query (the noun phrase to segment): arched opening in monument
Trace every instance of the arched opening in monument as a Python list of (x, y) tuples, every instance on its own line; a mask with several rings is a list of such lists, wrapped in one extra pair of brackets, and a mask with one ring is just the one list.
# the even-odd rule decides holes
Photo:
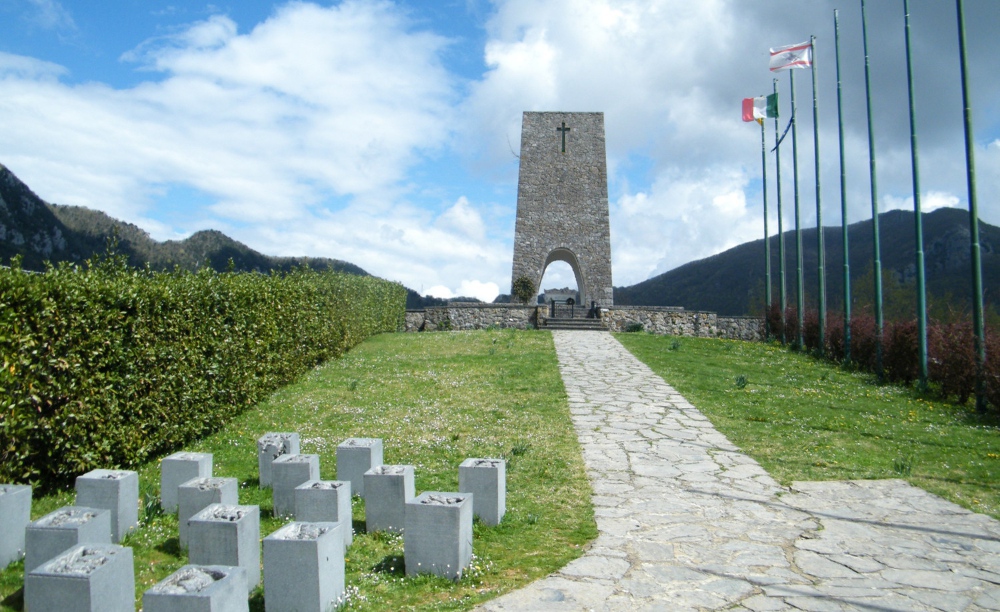
[(549, 305), (554, 298), (557, 303), (567, 304), (570, 299), (574, 305), (581, 305), (586, 295), (584, 283), (577, 258), (572, 252), (566, 249), (555, 249), (546, 259), (538, 286), (540, 300)]

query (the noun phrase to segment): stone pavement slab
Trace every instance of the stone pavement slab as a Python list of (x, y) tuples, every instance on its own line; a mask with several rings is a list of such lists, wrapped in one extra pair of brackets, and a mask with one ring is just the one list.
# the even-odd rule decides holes
[(485, 604), (478, 609), (490, 612), (533, 610), (572, 611), (734, 610), (760, 612), (791, 610), (933, 611), (1000, 610), (1000, 521), (969, 511), (902, 481), (799, 482), (784, 488), (714, 428), (705, 416), (607, 333), (556, 330), (553, 334), (572, 416), (594, 492), (593, 500), (599, 535), (585, 554), (550, 576)]

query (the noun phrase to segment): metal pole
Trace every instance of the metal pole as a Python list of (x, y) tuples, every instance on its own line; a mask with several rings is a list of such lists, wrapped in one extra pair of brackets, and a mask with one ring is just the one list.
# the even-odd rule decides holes
[[(762, 169), (763, 201), (764, 240), (765, 260), (765, 318), (767, 311), (771, 308), (772, 298), (771, 275), (770, 242), (768, 228), (768, 209), (767, 186), (766, 163), (766, 149), (764, 119), (759, 120), (761, 131)], [(769, 339), (769, 333), (767, 333), (766, 339)]]
[(824, 230), (822, 221), (821, 198), (821, 185), (820, 152), (818, 122), (818, 112), (816, 84), (817, 79), (816, 70), (815, 36), (811, 36), (810, 40), (811, 48), (811, 58), (813, 109), (816, 196), (818, 269), (818, 322), (819, 328), (818, 355), (823, 356), (825, 352), (826, 298), (825, 260)]
[[(779, 143), (780, 139), (779, 118), (774, 117), (775, 129), (776, 186), (779, 250), (780, 301), (781, 339), (782, 344), (787, 343), (786, 330), (786, 312), (787, 304), (786, 281), (786, 266), (785, 243), (783, 228), (782, 201), (782, 195), (780, 177), (780, 150)], [(778, 93), (778, 80), (773, 78), (773, 92), (776, 97)]]
[(848, 219), (846, 189), (846, 176), (842, 103), (842, 92), (840, 66), (839, 31), (839, 11), (834, 9), (837, 83), (838, 120), (840, 172), (841, 207), (842, 221), (843, 265), (844, 285), (843, 289), (844, 311), (844, 363), (850, 363), (851, 333), (851, 302)]
[(977, 411), (985, 412), (986, 408), (984, 367), (986, 357), (983, 312), (983, 297), (977, 199), (976, 195), (974, 141), (971, 108), (967, 70), (967, 52), (963, 0), (956, 0), (958, 20), (962, 91), (964, 116), (967, 168), (967, 182), (970, 217), (971, 251), (973, 283), (973, 317), (975, 346), (976, 372), (975, 390)]
[(870, 69), (867, 39), (867, 22), (865, 8), (865, 0), (861, 0), (863, 39), (865, 62), (866, 103), (867, 108), (869, 149), (873, 236), (873, 268), (875, 296), (874, 310), (876, 330), (876, 373), (880, 381), (884, 378), (883, 363), (883, 333), (882, 282), (880, 252), (878, 206), (876, 172), (876, 164), (872, 118)]
[(803, 254), (800, 213), (798, 180), (796, 118), (797, 108), (795, 102), (794, 69), (788, 71), (790, 76), (792, 114), (791, 118), (792, 130), (793, 162), (794, 208), (795, 224), (796, 259), (797, 309), (797, 323), (798, 331), (796, 343), (799, 350), (804, 349), (804, 311), (805, 307), (803, 285)]
[(928, 379), (927, 330), (927, 319), (924, 252), (918, 154), (915, 113), (911, 45), (909, 0), (904, 0), (904, 13), (907, 66), (907, 78), (909, 102), (912, 178), (915, 220), (916, 254), (916, 270), (917, 274), (916, 285), (917, 297), (919, 390), (926, 390)]

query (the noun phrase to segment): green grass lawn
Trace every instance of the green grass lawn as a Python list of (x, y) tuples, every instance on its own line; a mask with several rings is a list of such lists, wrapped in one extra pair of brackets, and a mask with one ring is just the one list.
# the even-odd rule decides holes
[(972, 510), (1000, 518), (1000, 423), (995, 419), (978, 416), (972, 408), (942, 402), (908, 388), (874, 384), (872, 376), (843, 369), (776, 345), (725, 340), (665, 337), (634, 333), (615, 336), (634, 354), (682, 394), (712, 421), (716, 428), (756, 460), (779, 481), (904, 478), (911, 483)]
[[(185, 449), (214, 453), (214, 475), (240, 479), (240, 503), (261, 505), (263, 538), (285, 522), (271, 518), (271, 493), (257, 487), (256, 438), (269, 431), (294, 431), (300, 433), (302, 452), (320, 454), (321, 478), (336, 478), (336, 445), (348, 437), (382, 437), (385, 463), (414, 464), (416, 490), (457, 491), (459, 463), (469, 457), (499, 457), (507, 459), (507, 515), (498, 527), (474, 526), (474, 565), (459, 582), (429, 577), (404, 576), (402, 537), (364, 533), (364, 504), (354, 499), (355, 541), (347, 551), (348, 609), (383, 610), (426, 609), (462, 610), (552, 572), (582, 554), (583, 547), (597, 535), (590, 501), (591, 491), (570, 417), (550, 333), (505, 330), (461, 333), (391, 334), (371, 338), (340, 359), (323, 365), (234, 420), (220, 432)], [(140, 467), (141, 490), (147, 499), (140, 529), (125, 540), (135, 553), (137, 608), (144, 590), (187, 562), (177, 543), (177, 517), (158, 514), (158, 464)], [(21, 610), (23, 565), (20, 561), (0, 573), (0, 610)], [(37, 518), (74, 500), (71, 490), (34, 500), (32, 516)], [(251, 600), (251, 610), (264, 610), (260, 588)]]

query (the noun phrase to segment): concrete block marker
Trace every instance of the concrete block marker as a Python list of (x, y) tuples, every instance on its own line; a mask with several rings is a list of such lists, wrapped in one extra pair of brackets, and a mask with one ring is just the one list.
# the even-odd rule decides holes
[(246, 572), (243, 568), (231, 566), (195, 565), (186, 565), (181, 568), (146, 591), (142, 599), (144, 612), (248, 612), (249, 608)]
[(135, 587), (132, 549), (111, 544), (86, 544), (77, 546), (46, 562), (26, 574), (24, 589), (25, 611), (30, 612), (135, 612)]
[(472, 556), (472, 523), (474, 495), (470, 493), (426, 492), (405, 504), (404, 559), (407, 576), (428, 573), (456, 580), (461, 577), (463, 570), (470, 564)]
[(319, 460), (319, 455), (313, 454), (287, 454), (277, 458), (272, 462), (271, 469), (273, 509), (273, 513), (275, 517), (292, 516), (295, 511), (295, 487), (307, 481), (319, 479), (320, 475)]
[(214, 503), (229, 505), (235, 505), (239, 504), (238, 493), (238, 478), (226, 478), (210, 477), (208, 478), (192, 478), (178, 487), (178, 513), (179, 543), (184, 550), (188, 547), (188, 520), (203, 509)]
[(371, 468), (364, 475), (365, 488), (366, 528), (368, 533), (379, 531), (402, 532), (405, 520), (405, 504), (414, 498), (415, 489), (414, 480), (414, 467), (410, 465), (382, 465)]
[(353, 540), (353, 531), (351, 497), (351, 483), (347, 481), (311, 480), (297, 486), (294, 491), (295, 499), (295, 519), (302, 522), (343, 522), (344, 547), (350, 546)]
[(345, 567), (342, 523), (308, 522), (292, 522), (263, 539), (265, 608), (269, 612), (325, 612), (336, 609), (342, 602), (345, 589)]
[(138, 525), (139, 491), (138, 473), (134, 471), (97, 469), (76, 478), (76, 506), (103, 508), (111, 510), (111, 522), (112, 542), (117, 543), (131, 530)]
[(245, 569), (247, 578), (247, 592), (251, 591), (260, 583), (260, 506), (212, 504), (194, 515), (188, 522), (188, 559), (191, 564), (239, 566)]
[(300, 450), (300, 439), (298, 433), (287, 433), (271, 432), (265, 434), (257, 440), (258, 454), (259, 484), (260, 488), (267, 488), (271, 486), (271, 463), (277, 458), (286, 454), (298, 454)]
[(32, 493), (32, 486), (26, 485), (0, 484), (0, 570), (21, 557), (25, 552), (25, 529), (30, 521)]
[(111, 544), (111, 513), (107, 509), (67, 506), (52, 512), (29, 524), (24, 531), (26, 543), (25, 572), (29, 571), (73, 547), (83, 544)]
[(164, 512), (170, 513), (178, 511), (178, 495), (177, 488), (182, 484), (194, 478), (204, 478), (212, 476), (213, 466), (213, 457), (211, 453), (179, 452), (162, 459), (160, 466), (161, 475), (160, 480), (160, 490), (161, 506)]
[(365, 494), (364, 483), (364, 474), (373, 467), (383, 464), (383, 447), (382, 440), (378, 438), (350, 438), (338, 445), (336, 454), (337, 460), (337, 480), (345, 480), (351, 483), (352, 492), (364, 498)]
[(462, 462), (459, 467), (459, 491), (473, 493), (473, 514), (478, 516), (484, 525), (495, 526), (499, 524), (505, 514), (506, 480), (505, 474), (506, 464), (503, 459), (493, 459), (471, 458)]

